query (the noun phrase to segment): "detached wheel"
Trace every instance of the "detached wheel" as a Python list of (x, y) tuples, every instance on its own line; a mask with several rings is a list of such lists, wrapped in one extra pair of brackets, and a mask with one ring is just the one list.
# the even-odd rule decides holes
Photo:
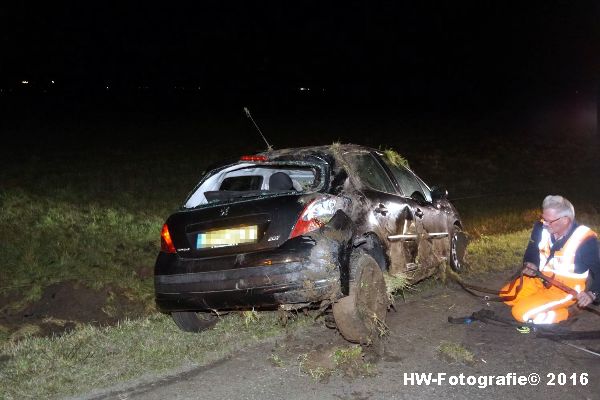
[(351, 282), (349, 295), (341, 299), (333, 305), (333, 315), (340, 334), (347, 340), (354, 343), (369, 344), (384, 330), (388, 304), (389, 303), (382, 271), (376, 261), (370, 255), (362, 254), (351, 261), (351, 271), (355, 271), (355, 279)]
[(450, 242), (450, 265), (453, 270), (458, 273), (459, 273), (465, 270), (464, 260), (466, 252), (467, 242), (466, 236), (462, 230), (458, 225), (454, 225), (452, 231)]
[(188, 312), (172, 312), (171, 315), (176, 325), (182, 330), (188, 332), (200, 332), (208, 329), (214, 326), (218, 322), (218, 317), (213, 314), (206, 313)]

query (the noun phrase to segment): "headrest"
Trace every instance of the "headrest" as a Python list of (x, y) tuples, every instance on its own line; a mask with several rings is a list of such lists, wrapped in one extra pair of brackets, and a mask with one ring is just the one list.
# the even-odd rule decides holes
[(276, 190), (286, 191), (289, 190), (294, 190), (294, 188), (292, 180), (286, 173), (282, 172), (276, 172), (270, 176), (269, 181), (269, 190), (273, 191)]

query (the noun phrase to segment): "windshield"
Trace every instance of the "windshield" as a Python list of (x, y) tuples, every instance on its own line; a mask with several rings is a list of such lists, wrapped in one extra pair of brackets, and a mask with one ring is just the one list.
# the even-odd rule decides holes
[(205, 204), (220, 203), (239, 199), (262, 196), (269, 196), (287, 193), (303, 193), (316, 190), (321, 183), (319, 167), (298, 163), (291, 164), (274, 163), (270, 164), (240, 163), (209, 172), (189, 197), (184, 206), (186, 208), (193, 208)]

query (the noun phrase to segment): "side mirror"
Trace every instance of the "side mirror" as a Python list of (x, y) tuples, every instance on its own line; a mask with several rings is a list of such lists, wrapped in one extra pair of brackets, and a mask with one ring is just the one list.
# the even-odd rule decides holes
[(431, 191), (431, 196), (433, 201), (445, 199), (448, 197), (448, 192), (446, 188), (442, 186), (432, 186)]

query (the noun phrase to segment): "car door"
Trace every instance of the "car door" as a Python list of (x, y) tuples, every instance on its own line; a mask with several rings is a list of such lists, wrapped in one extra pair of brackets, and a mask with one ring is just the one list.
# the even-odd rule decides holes
[[(393, 163), (386, 157), (378, 154), (377, 157), (391, 173), (401, 195), (405, 200), (413, 208), (415, 216), (419, 222), (418, 226), (423, 227), (418, 236), (419, 246), (418, 264), (421, 269), (427, 270), (435, 267), (443, 260), (443, 255), (447, 253), (447, 248), (449, 241), (449, 236), (446, 216), (440, 208), (433, 203), (430, 190), (425, 183), (410, 170), (402, 165), (397, 165)], [(426, 270), (423, 274), (427, 275)]]
[(359, 196), (360, 204), (355, 205), (356, 220), (362, 233), (375, 232), (386, 248), (390, 263), (389, 267), (391, 273), (400, 272), (415, 271), (418, 267), (419, 242), (418, 238), (423, 234), (422, 220), (414, 216), (416, 208), (412, 199), (408, 202), (401, 196), (390, 174), (376, 157), (375, 155), (368, 151), (353, 151), (345, 154), (344, 158), (351, 170), (351, 177), (362, 196)]

